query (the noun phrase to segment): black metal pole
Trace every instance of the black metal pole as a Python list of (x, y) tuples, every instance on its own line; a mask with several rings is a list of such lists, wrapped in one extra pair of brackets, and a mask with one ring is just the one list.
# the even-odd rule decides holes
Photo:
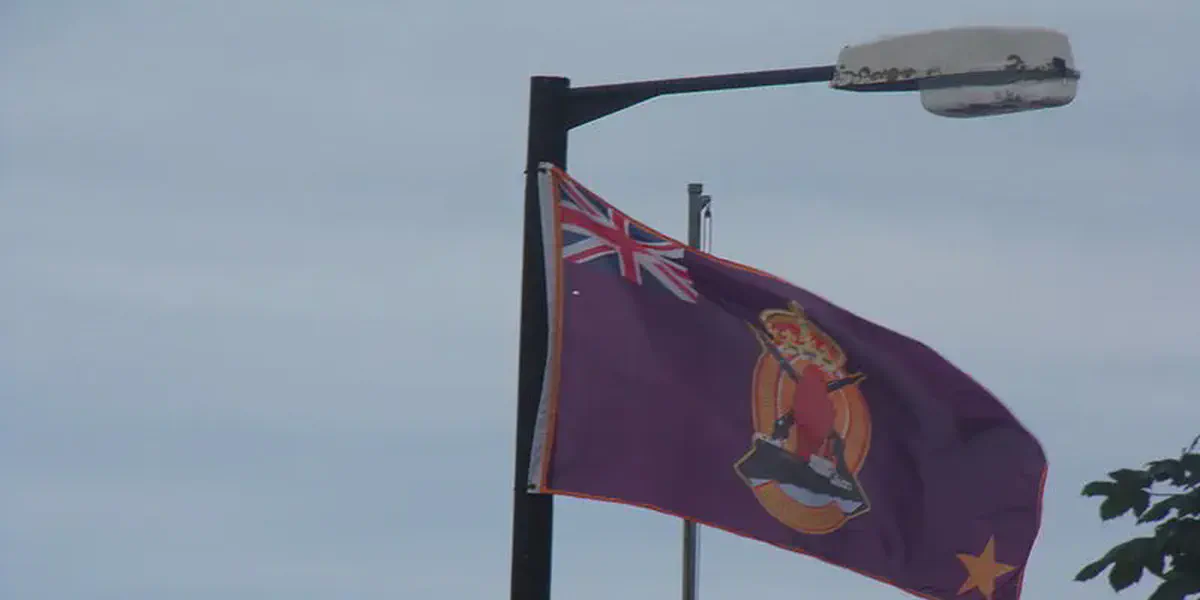
[(550, 589), (553, 506), (552, 495), (530, 494), (528, 481), (533, 439), (541, 393), (543, 372), (548, 354), (548, 315), (539, 194), (539, 163), (549, 162), (566, 169), (568, 126), (567, 120), (569, 79), (558, 77), (533, 77), (531, 81), (526, 170), (518, 393), (513, 514), (511, 600), (550, 600)]
[(514, 485), (511, 572), (511, 600), (549, 600), (551, 588), (551, 555), (553, 531), (553, 503), (551, 495), (529, 493), (530, 461), (548, 349), (548, 314), (539, 189), (539, 164), (547, 161), (566, 169), (568, 132), (573, 128), (660, 95), (828, 81), (833, 76), (833, 67), (813, 67), (600, 85), (571, 89), (569, 78), (537, 76), (531, 78), (526, 169), (518, 396)]
[[(682, 538), (682, 600), (697, 600), (698, 584), (698, 528), (694, 521), (684, 519)], [(690, 247), (702, 250), (702, 220), (709, 198), (703, 195), (703, 183), (691, 183), (687, 185), (688, 199), (688, 215), (687, 242)]]

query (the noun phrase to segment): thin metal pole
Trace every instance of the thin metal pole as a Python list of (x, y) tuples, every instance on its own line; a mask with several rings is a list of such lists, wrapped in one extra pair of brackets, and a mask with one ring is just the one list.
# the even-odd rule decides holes
[(569, 79), (557, 77), (532, 77), (531, 81), (525, 191), (522, 286), (513, 515), (511, 581), (511, 600), (549, 600), (550, 592), (553, 509), (552, 495), (529, 493), (529, 472), (533, 438), (541, 394), (542, 378), (548, 351), (548, 315), (538, 178), (539, 163), (550, 162), (565, 169), (569, 126), (567, 122)]
[[(698, 530), (695, 522), (685, 519), (683, 523), (682, 550), (682, 600), (696, 600), (698, 583), (698, 554), (697, 550)], [(702, 223), (704, 211), (711, 199), (703, 194), (703, 183), (690, 183), (688, 187), (688, 245), (701, 250), (702, 240)]]
[(696, 522), (684, 519), (683, 524), (683, 549), (682, 596), (683, 600), (696, 600), (698, 584), (697, 555), (697, 540), (698, 532)]

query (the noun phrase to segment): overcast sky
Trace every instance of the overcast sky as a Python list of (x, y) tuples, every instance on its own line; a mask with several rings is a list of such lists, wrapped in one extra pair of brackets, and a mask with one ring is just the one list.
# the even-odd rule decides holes
[[(1045, 444), (1051, 464), (1043, 531), (1026, 580), (1027, 598), (1107, 597), (1103, 583), (1072, 583), (1077, 569), (1130, 530), (1101, 524), (1079, 487), (1106, 471), (1174, 453), (1200, 430), (1194, 375), (1200, 335), (1200, 218), (1193, 178), (1200, 164), (1193, 70), (1200, 6), (1193, 0), (1015, 0), (1007, 1), (917, 0), (609, 2), (6, 0), (0, 6), (0, 595), (15, 600), (495, 598), (507, 596), (522, 193), (528, 76), (567, 74), (576, 84), (832, 63), (840, 46), (892, 32), (965, 24), (1043, 24), (1069, 33), (1083, 77), (1077, 102), (1063, 109), (969, 122), (933, 117), (912, 96), (842, 94), (820, 85), (659, 99), (573, 133), (571, 173), (619, 207), (670, 234), (684, 235), (686, 183), (702, 181), (715, 200), (715, 252), (778, 274), (852, 311), (930, 344), (999, 395)], [(678, 591), (678, 521), (648, 511), (559, 499), (554, 584), (560, 599), (668, 599)], [(904, 594), (859, 576), (755, 542), (708, 530), (702, 536), (701, 599), (760, 597), (900, 599)]]

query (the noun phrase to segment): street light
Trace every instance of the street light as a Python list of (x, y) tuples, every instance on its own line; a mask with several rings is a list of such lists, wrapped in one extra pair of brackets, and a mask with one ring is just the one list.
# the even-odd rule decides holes
[(867, 44), (846, 47), (841, 51), (831, 87), (855, 91), (919, 91), (923, 106), (929, 111), (940, 116), (969, 118), (1056, 107), (1068, 104), (1074, 99), (1079, 73), (1073, 69), (1073, 58), (1067, 36), (1055, 31), (1033, 28), (965, 27), (889, 37)]
[(529, 493), (529, 465), (548, 349), (547, 299), (537, 170), (544, 161), (565, 169), (569, 130), (659, 96), (699, 92), (821, 82), (828, 82), (835, 89), (866, 92), (919, 91), (923, 107), (934, 114), (949, 117), (978, 117), (1064, 106), (1075, 97), (1078, 76), (1067, 37), (1058, 32), (1039, 28), (1008, 27), (964, 27), (902, 35), (842, 49), (836, 65), (633, 82), (572, 88), (568, 78), (537, 76), (531, 78), (526, 174), (523, 267), (513, 519), (511, 600), (549, 600), (553, 511), (552, 496)]

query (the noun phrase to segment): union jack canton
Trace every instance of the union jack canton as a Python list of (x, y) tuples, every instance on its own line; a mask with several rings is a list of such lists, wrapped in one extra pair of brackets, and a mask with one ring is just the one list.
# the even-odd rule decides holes
[[(563, 238), (563, 259), (579, 264), (591, 263), (619, 274), (631, 283), (642, 285), (647, 281), (670, 292), (685, 302), (696, 303), (698, 295), (688, 271), (680, 262), (684, 258), (685, 246), (656, 234), (634, 221), (570, 179), (565, 177), (559, 180), (559, 201)], [(650, 275), (648, 280), (643, 277), (643, 272)]]

